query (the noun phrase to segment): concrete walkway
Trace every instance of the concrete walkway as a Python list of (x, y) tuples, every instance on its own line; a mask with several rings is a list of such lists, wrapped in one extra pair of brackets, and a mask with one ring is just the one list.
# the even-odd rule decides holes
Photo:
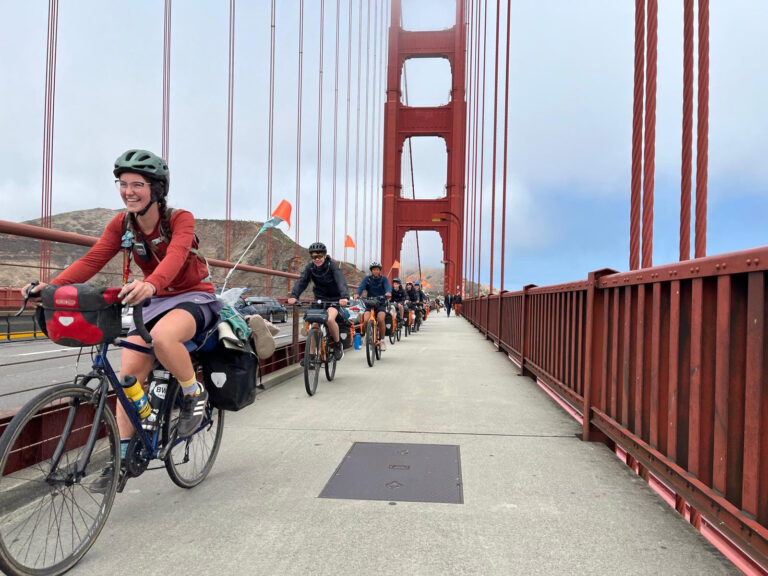
[[(162, 469), (132, 480), (118, 498), (101, 537), (71, 574), (374, 575), (542, 575), (739, 574), (729, 562), (601, 444), (581, 442), (579, 425), (529, 379), (517, 376), (513, 365), (463, 319), (432, 314), (420, 332), (391, 347), (371, 370), (362, 351), (348, 351), (331, 384), (321, 378), (316, 396), (306, 396), (301, 374), (259, 395), (255, 404), (242, 412), (227, 414), (223, 446), (211, 475), (202, 485), (188, 492), (174, 486)], [(354, 442), (450, 444), (460, 446), (463, 504), (345, 500), (317, 498)]]

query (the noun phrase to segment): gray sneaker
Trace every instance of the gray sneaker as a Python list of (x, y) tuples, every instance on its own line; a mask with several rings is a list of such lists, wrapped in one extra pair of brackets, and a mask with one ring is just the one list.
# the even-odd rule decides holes
[(208, 392), (198, 384), (202, 389), (200, 393), (195, 395), (183, 395), (182, 407), (178, 421), (177, 432), (179, 439), (188, 436), (195, 432), (202, 422), (205, 412), (205, 408), (208, 398)]
[(338, 361), (342, 360), (342, 359), (344, 355), (343, 345), (341, 341), (339, 341), (334, 344), (335, 348), (334, 352), (335, 358)]

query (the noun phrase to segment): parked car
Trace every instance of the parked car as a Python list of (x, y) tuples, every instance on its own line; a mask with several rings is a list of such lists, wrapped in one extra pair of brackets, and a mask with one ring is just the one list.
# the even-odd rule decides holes
[(286, 322), (288, 315), (288, 309), (284, 306), (275, 298), (269, 297), (254, 296), (245, 299), (246, 305), (241, 311), (244, 315), (253, 314), (257, 314), (272, 322)]
[(347, 309), (349, 313), (349, 322), (356, 324), (362, 323), (364, 313), (366, 308), (362, 300), (356, 299), (350, 299), (348, 304)]
[(122, 323), (121, 330), (121, 335), (123, 336), (127, 335), (128, 332), (133, 320), (132, 316), (133, 312), (133, 307), (129, 306), (125, 306), (122, 311), (121, 322)]

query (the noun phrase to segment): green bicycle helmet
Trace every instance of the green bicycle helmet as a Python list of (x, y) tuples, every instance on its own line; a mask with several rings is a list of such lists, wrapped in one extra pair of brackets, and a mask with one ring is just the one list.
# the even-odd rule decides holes
[(116, 159), (113, 172), (116, 178), (125, 172), (132, 172), (140, 174), (151, 179), (159, 180), (165, 183), (167, 189), (169, 182), (169, 171), (167, 163), (160, 157), (149, 151), (136, 149), (132, 149), (123, 153)]

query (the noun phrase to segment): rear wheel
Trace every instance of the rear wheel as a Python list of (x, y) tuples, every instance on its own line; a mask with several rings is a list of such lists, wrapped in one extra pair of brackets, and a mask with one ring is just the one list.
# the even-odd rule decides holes
[(374, 337), (374, 324), (371, 322), (366, 322), (366, 331), (365, 335), (366, 341), (366, 356), (369, 367), (373, 367), (376, 357)]
[[(321, 330), (317, 327), (312, 327), (309, 332), (306, 339), (304, 362), (304, 368), (305, 390), (309, 396), (313, 396), (316, 391), (319, 378), (319, 371), (321, 364), (320, 356), (321, 336)], [(312, 349), (316, 352), (313, 354), (309, 353)]]
[[(106, 405), (99, 420), (94, 422), (96, 407), (90, 403), (95, 392), (84, 386), (65, 384), (45, 391), (29, 402), (13, 419), (0, 440), (0, 563), (2, 571), (9, 574), (61, 574), (76, 564), (95, 542), (108, 517), (115, 497), (119, 473), (119, 437), (115, 417)], [(75, 465), (83, 455), (92, 426), (97, 426), (95, 443), (84, 477), (77, 477)]]
[(175, 380), (168, 388), (162, 434), (162, 439), (165, 446), (170, 442), (175, 443), (166, 456), (165, 465), (169, 476), (176, 485), (188, 489), (200, 484), (207, 476), (214, 465), (222, 440), (224, 419), (224, 411), (213, 407), (209, 400), (205, 408), (205, 413), (201, 429), (191, 436), (177, 441), (176, 430), (182, 404), (183, 392)]

